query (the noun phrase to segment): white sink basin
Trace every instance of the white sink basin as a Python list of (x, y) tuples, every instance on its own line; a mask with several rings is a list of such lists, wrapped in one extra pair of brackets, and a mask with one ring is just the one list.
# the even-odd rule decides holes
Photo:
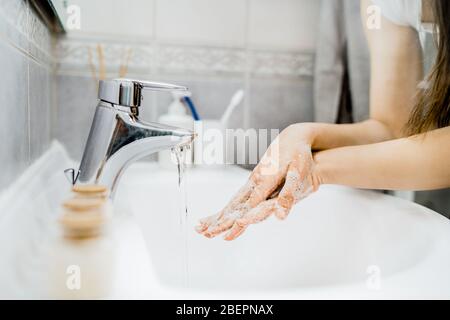
[(197, 234), (193, 228), (199, 218), (215, 213), (222, 208), (248, 177), (248, 171), (233, 167), (222, 169), (192, 169), (188, 171), (187, 181), (188, 213), (188, 265), (189, 285), (186, 289), (183, 284), (185, 265), (184, 257), (185, 241), (180, 223), (180, 195), (177, 183), (178, 176), (175, 171), (160, 170), (157, 165), (140, 163), (131, 167), (124, 176), (117, 200), (119, 206), (129, 205), (143, 232), (153, 268), (151, 275), (158, 284), (158, 288), (170, 296), (191, 294), (190, 298), (218, 296), (222, 297), (303, 298), (450, 298), (450, 222), (445, 218), (425, 208), (396, 198), (373, 192), (333, 186), (323, 186), (319, 191), (296, 206), (286, 221), (281, 222), (272, 217), (268, 221), (249, 228), (237, 241), (227, 242), (221, 239), (207, 239)]
[[(248, 172), (235, 167), (210, 170), (193, 169), (188, 172), (188, 190), (189, 219), (187, 229), (180, 227), (180, 197), (175, 169), (171, 172), (162, 170), (156, 164), (140, 163), (132, 166), (124, 175), (116, 200), (115, 233), (118, 237), (115, 289), (110, 296), (114, 298), (199, 299), (307, 299), (311, 298), (330, 299), (450, 298), (450, 221), (436, 213), (414, 204), (377, 193), (330, 186), (324, 186), (315, 194), (297, 205), (287, 220), (282, 222), (272, 218), (262, 224), (250, 227), (242, 237), (233, 242), (226, 242), (221, 239), (206, 239), (193, 231), (193, 227), (199, 218), (216, 212), (221, 209), (247, 178)], [(61, 201), (69, 196), (69, 187), (62, 170), (74, 166), (59, 143), (54, 143), (48, 152), (28, 169), (9, 189), (0, 195), (0, 298), (46, 298), (47, 269), (45, 264), (49, 237), (54, 234)], [(185, 264), (184, 256), (186, 245), (183, 230), (188, 230), (188, 250), (189, 286), (184, 285)]]

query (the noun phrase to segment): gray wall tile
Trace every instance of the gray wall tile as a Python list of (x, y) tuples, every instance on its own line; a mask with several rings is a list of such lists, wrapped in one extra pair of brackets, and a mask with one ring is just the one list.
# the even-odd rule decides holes
[(27, 95), (28, 85), (28, 69), (27, 58), (12, 47), (0, 41), (0, 68), (1, 72), (0, 83), (0, 108), (2, 112), (0, 118), (0, 136), (3, 140), (0, 144), (0, 162), (2, 165), (2, 170), (0, 173), (0, 189), (4, 188), (10, 183), (25, 169), (29, 162), (28, 99)]
[[(230, 128), (244, 128), (245, 107), (250, 106), (248, 123), (250, 128), (275, 129), (282, 130), (290, 124), (299, 122), (312, 121), (313, 114), (312, 91), (312, 80), (307, 78), (303, 79), (293, 79), (253, 78), (250, 82), (250, 89), (246, 94), (246, 99), (249, 99), (248, 103), (244, 103), (237, 108), (230, 121)], [(57, 82), (56, 130), (55, 137), (63, 142), (67, 147), (72, 157), (80, 159), (89, 130), (97, 100), (96, 95), (97, 87), (95, 81), (88, 77), (69, 75), (57, 75)], [(170, 82), (187, 86), (193, 94), (193, 99), (199, 113), (203, 119), (220, 119), (232, 96), (237, 90), (245, 88), (243, 77), (206, 77), (163, 75), (159, 75), (149, 80)], [(161, 114), (165, 113), (173, 98), (170, 94), (159, 92), (145, 92), (143, 104), (141, 108), (141, 118), (146, 121), (156, 121)]]
[[(161, 75), (157, 79), (166, 82), (171, 82), (182, 85), (187, 86), (192, 93), (192, 98), (198, 110), (199, 115), (203, 119), (212, 119), (219, 120), (234, 93), (240, 89), (245, 89), (244, 77), (211, 77), (205, 76), (201, 77), (183, 76), (171, 76)], [(170, 94), (158, 94), (157, 98), (158, 116), (167, 112), (167, 108), (173, 99)]]
[(28, 1), (22, 0), (0, 0), (0, 34), (15, 46), (27, 52), (29, 48), (29, 44), (27, 38), (29, 31), (28, 17), (29, 15), (29, 6)]
[(313, 111), (312, 80), (288, 80), (266, 79), (252, 78), (250, 82), (249, 104), (250, 108), (249, 113), (249, 127), (253, 128), (274, 129), (282, 130), (291, 124), (301, 122), (313, 121)]
[(71, 157), (75, 160), (81, 160), (82, 153), (88, 136), (92, 120), (94, 115), (97, 102), (97, 90), (98, 86), (96, 82), (91, 78), (81, 76), (61, 75), (56, 75), (56, 87), (57, 93), (55, 111), (56, 113), (54, 127), (55, 125), (55, 138), (61, 141), (66, 147)]
[[(80, 159), (89, 131), (97, 100), (97, 84), (92, 78), (84, 76), (66, 75), (56, 75), (55, 87), (57, 91), (54, 121), (54, 131), (53, 136), (64, 143), (68, 149), (71, 156), (75, 159)], [(244, 88), (243, 80), (235, 78), (226, 79), (214, 78), (199, 79), (195, 78), (188, 78), (182, 81), (181, 77), (167, 76), (160, 76), (150, 80), (170, 82), (187, 86), (193, 94), (193, 99), (199, 113), (203, 119), (220, 119), (233, 94), (238, 90)], [(157, 121), (158, 117), (167, 112), (167, 108), (173, 99), (170, 94), (162, 92), (157, 93), (148, 91), (144, 93), (144, 100), (140, 110), (142, 121)], [(232, 116), (229, 127), (243, 127), (243, 105), (241, 105)]]
[[(42, 154), (48, 146), (50, 141), (50, 96), (52, 92), (49, 81), (52, 77), (50, 56), (51, 34), (39, 19), (26, 0), (0, 0), (0, 68), (1, 72), (0, 83), (0, 108), (2, 112), (0, 119), (0, 135), (3, 139), (0, 149), (0, 161), (3, 167), (0, 176), (0, 191), (13, 182), (28, 165)], [(34, 44), (35, 50), (30, 50), (30, 43)]]
[[(235, 145), (234, 148), (235, 159), (246, 159), (245, 168), (252, 169), (255, 164), (254, 159), (249, 158), (249, 154), (258, 154), (257, 161), (261, 158), (267, 147), (276, 136), (272, 134), (271, 130), (274, 129), (281, 131), (291, 124), (302, 122), (309, 122), (313, 120), (313, 112), (312, 79), (284, 79), (254, 77), (250, 79), (249, 88), (246, 105), (249, 111), (243, 110), (244, 114), (243, 117), (248, 117), (245, 122), (246, 129), (267, 129), (267, 135), (262, 135), (257, 131), (258, 145), (249, 146), (248, 140), (245, 147)], [(259, 140), (262, 136), (264, 141)]]
[(29, 64), (29, 104), (30, 126), (30, 155), (32, 161), (38, 158), (46, 150), (50, 143), (51, 110), (50, 103), (50, 87), (49, 83), (51, 74), (49, 70), (45, 67), (40, 65), (30, 59)]

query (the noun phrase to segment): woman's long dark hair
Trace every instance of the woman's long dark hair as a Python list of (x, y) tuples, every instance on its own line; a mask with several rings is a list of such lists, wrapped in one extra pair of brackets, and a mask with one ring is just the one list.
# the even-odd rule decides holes
[(435, 24), (436, 43), (438, 51), (436, 61), (430, 73), (427, 78), (427, 85), (418, 94), (416, 103), (408, 122), (406, 126), (406, 134), (412, 135), (429, 131), (434, 129), (446, 127), (450, 125), (450, 0), (434, 0), (432, 3), (432, 11), (434, 16)]

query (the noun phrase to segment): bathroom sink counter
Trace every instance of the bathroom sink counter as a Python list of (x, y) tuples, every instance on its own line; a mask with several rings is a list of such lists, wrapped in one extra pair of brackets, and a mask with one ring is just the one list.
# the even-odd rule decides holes
[[(186, 178), (188, 214), (187, 225), (180, 226), (181, 198), (176, 170), (162, 170), (156, 163), (136, 163), (126, 171), (118, 190), (115, 206), (114, 231), (117, 242), (117, 268), (114, 293), (108, 298), (141, 299), (330, 299), (450, 298), (450, 222), (441, 215), (415, 204), (378, 193), (333, 186), (323, 186), (317, 193), (297, 204), (286, 221), (279, 221), (272, 217), (257, 226), (251, 226), (237, 241), (227, 242), (221, 238), (207, 239), (192, 230), (199, 218), (215, 213), (222, 208), (248, 177), (249, 172), (233, 166), (210, 169), (189, 169)], [(69, 196), (70, 186), (64, 176), (64, 169), (75, 166), (61, 145), (54, 143), (48, 152), (31, 166), (11, 187), (0, 195), (0, 271), (0, 298), (46, 298), (46, 287), (45, 258), (49, 236), (54, 234), (61, 202)], [(186, 235), (187, 235), (189, 285), (184, 287)]]
[[(450, 222), (439, 214), (410, 202), (375, 192), (335, 186), (323, 186), (320, 191), (298, 204), (286, 221), (281, 222), (272, 217), (263, 223), (249, 228), (243, 236), (230, 243), (220, 238), (206, 239), (192, 230), (200, 217), (218, 212), (246, 180), (250, 172), (233, 166), (213, 169), (189, 169), (187, 175), (188, 221), (187, 226), (180, 226), (180, 200), (176, 170), (162, 170), (154, 163), (139, 163), (132, 166), (124, 176), (117, 200), (118, 207), (128, 208), (135, 237), (142, 254), (135, 254), (136, 259), (143, 259), (144, 251), (149, 253), (148, 261), (139, 263), (140, 278), (146, 279), (149, 287), (141, 290), (142, 298), (173, 299), (312, 299), (316, 298), (333, 299), (450, 298)], [(183, 287), (185, 262), (183, 258), (185, 245), (184, 227), (188, 230), (188, 253), (189, 287)]]

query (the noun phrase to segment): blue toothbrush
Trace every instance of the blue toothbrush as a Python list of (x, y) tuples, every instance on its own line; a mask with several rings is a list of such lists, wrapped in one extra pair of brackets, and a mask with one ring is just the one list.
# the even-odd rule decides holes
[(190, 97), (186, 96), (185, 95), (184, 100), (188, 106), (190, 110), (195, 121), (199, 121), (200, 119), (199, 115), (198, 114), (195, 106), (192, 101)]

